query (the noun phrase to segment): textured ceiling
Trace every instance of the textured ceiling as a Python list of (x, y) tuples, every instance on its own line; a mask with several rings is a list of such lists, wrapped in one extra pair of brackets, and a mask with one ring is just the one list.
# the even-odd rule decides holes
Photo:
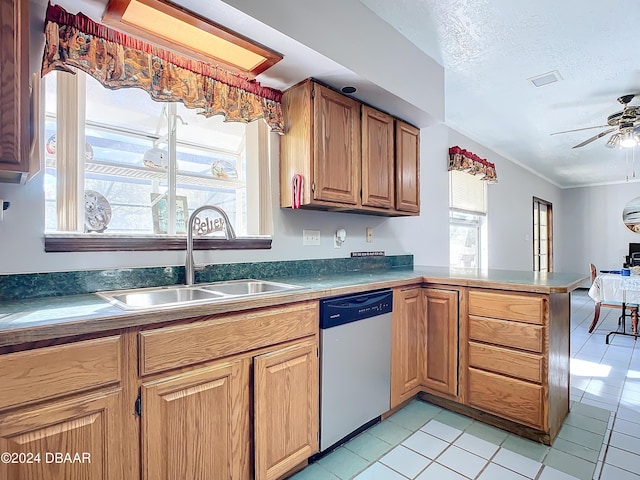
[[(605, 2), (601, 0), (538, 0), (532, 1), (488, 0), (360, 0), (367, 6), (445, 68), (445, 122), (451, 127), (509, 159), (534, 171), (562, 187), (622, 182), (632, 175), (633, 149), (615, 150), (604, 147), (610, 134), (579, 149), (570, 148), (605, 129), (596, 129), (553, 136), (549, 133), (606, 124), (607, 116), (622, 109), (616, 98), (627, 93), (640, 93), (640, 63), (638, 56), (640, 5), (632, 0)], [(526, 79), (558, 69), (563, 80), (537, 89)], [(636, 147), (636, 172), (640, 178), (640, 147)], [(632, 101), (632, 105), (640, 105), (639, 97)]]
[[(448, 126), (562, 187), (624, 182), (633, 173), (632, 150), (614, 150), (604, 147), (609, 135), (577, 149), (571, 147), (605, 129), (596, 129), (551, 136), (555, 132), (606, 124), (607, 116), (623, 109), (615, 98), (628, 93), (640, 93), (640, 62), (638, 52), (640, 5), (636, 0), (528, 0), (348, 0), (362, 3), (445, 68), (445, 121)], [(417, 125), (426, 126), (431, 120), (429, 114), (358, 76), (338, 64), (218, 0), (172, 0), (177, 3), (281, 52), (286, 58), (258, 78), (267, 85), (283, 89), (310, 75), (334, 86), (352, 84), (358, 87), (358, 98), (403, 117)], [(61, 5), (73, 12), (80, 10), (98, 20), (108, 0), (57, 0)], [(561, 81), (537, 89), (527, 79), (555, 70), (560, 71)], [(636, 147), (636, 171), (640, 179), (640, 147)], [(640, 96), (631, 102), (640, 106)], [(46, 0), (31, 0), (43, 4)]]

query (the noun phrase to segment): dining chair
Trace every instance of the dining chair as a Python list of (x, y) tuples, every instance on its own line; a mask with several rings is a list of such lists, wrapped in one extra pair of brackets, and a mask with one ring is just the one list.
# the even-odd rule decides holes
[[(596, 302), (594, 306), (594, 318), (588, 330), (589, 334), (594, 330), (599, 319), (600, 314), (600, 310), (602, 306), (610, 308), (615, 308), (622, 309), (622, 304), (618, 302), (610, 302), (604, 303), (600, 302)], [(625, 306), (629, 311), (633, 319), (638, 317), (638, 305), (634, 304), (626, 304)], [(597, 270), (594, 264), (590, 262), (589, 266), (591, 275), (591, 280), (592, 284), (595, 280), (597, 275)]]

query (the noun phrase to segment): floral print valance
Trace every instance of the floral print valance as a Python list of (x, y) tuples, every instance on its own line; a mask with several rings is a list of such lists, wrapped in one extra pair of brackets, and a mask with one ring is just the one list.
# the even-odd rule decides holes
[(449, 148), (449, 171), (453, 170), (466, 172), (479, 177), (489, 183), (497, 183), (497, 176), (494, 164), (484, 159), (473, 153), (456, 146)]
[(249, 80), (220, 68), (175, 54), (97, 23), (81, 13), (75, 15), (67, 12), (61, 7), (48, 5), (45, 29), (46, 42), (43, 57), (42, 76), (54, 70), (74, 73), (69, 67), (74, 67), (89, 74), (107, 88), (113, 89), (136, 87), (144, 89), (156, 101), (182, 101), (187, 107), (200, 109), (203, 116), (224, 115), (226, 120), (246, 123), (263, 117), (273, 132), (283, 133), (283, 122), (281, 104), (282, 92), (261, 85), (254, 80)]

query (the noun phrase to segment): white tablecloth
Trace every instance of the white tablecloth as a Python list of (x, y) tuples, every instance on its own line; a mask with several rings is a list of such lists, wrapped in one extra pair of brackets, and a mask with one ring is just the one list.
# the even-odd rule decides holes
[(624, 276), (617, 274), (599, 274), (594, 281), (589, 291), (589, 295), (594, 301), (603, 303), (614, 302), (623, 302), (633, 304), (640, 304), (640, 275)]

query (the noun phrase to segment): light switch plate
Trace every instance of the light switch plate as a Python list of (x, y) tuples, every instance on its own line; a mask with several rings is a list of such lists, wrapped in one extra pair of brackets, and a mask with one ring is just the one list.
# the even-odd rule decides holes
[(320, 231), (316, 230), (303, 230), (303, 245), (308, 246), (316, 246), (320, 245)]

